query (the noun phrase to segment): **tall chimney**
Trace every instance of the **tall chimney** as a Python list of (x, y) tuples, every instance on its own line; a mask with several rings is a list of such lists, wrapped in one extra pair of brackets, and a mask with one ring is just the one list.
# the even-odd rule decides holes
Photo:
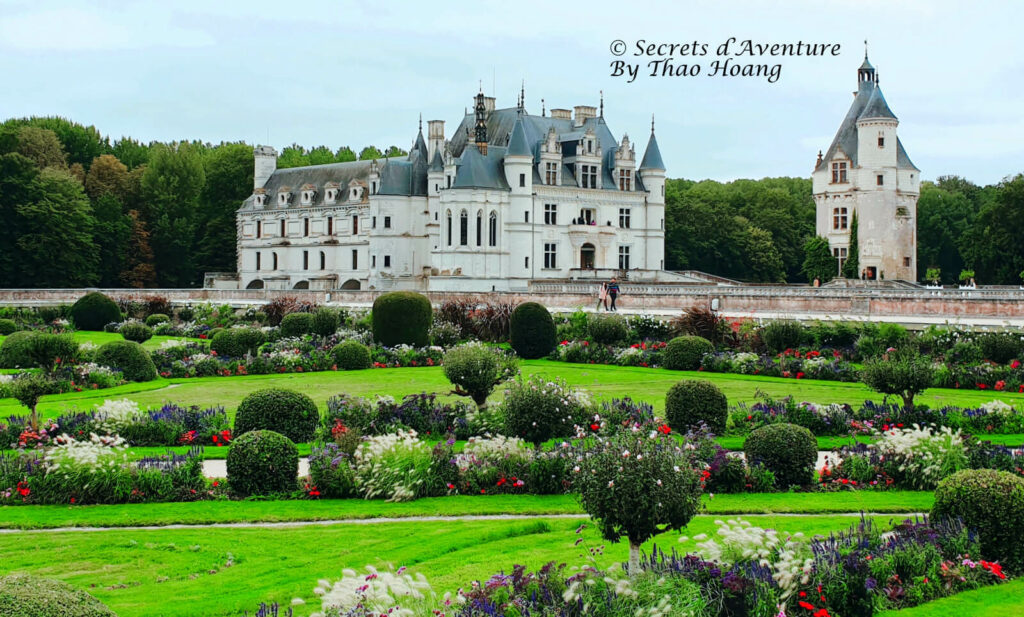
[(427, 161), (432, 160), (434, 152), (443, 148), (444, 138), (444, 120), (430, 120), (428, 123), (428, 150)]

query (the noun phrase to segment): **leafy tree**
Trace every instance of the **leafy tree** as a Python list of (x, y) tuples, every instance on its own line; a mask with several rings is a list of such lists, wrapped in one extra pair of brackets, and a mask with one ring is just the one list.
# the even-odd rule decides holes
[(349, 162), (357, 160), (357, 156), (351, 148), (347, 146), (341, 146), (335, 154), (335, 160), (338, 162)]
[(743, 246), (746, 256), (746, 261), (750, 270), (750, 279), (755, 282), (785, 282), (785, 274), (783, 261), (772, 239), (771, 233), (758, 227), (748, 225)]
[(371, 145), (366, 147), (362, 149), (359, 155), (359, 160), (368, 160), (384, 158), (384, 154), (375, 147)]
[(100, 134), (94, 126), (87, 127), (64, 118), (56, 117), (34, 117), (8, 120), (5, 124), (12, 126), (31, 126), (52, 131), (57, 137), (67, 155), (66, 160), (67, 164), (79, 163), (86, 169), (96, 157), (109, 152), (110, 148), (108, 139)]
[(19, 254), (18, 268), (23, 287), (78, 287), (94, 285), (98, 278), (98, 252), (92, 241), (92, 236), (95, 220), (92, 208), (80, 183), (66, 171), (50, 167), (41, 171), (35, 181), (34, 200), (16, 206), (18, 239), (16, 245)]
[(336, 162), (334, 154), (329, 148), (321, 145), (311, 150), (308, 156), (309, 164), (313, 165), (330, 164)]
[(130, 169), (134, 169), (148, 162), (149, 154), (149, 147), (130, 137), (122, 137), (113, 144), (111, 151), (112, 154)]
[(94, 200), (103, 195), (109, 194), (120, 200), (124, 199), (128, 183), (128, 168), (112, 154), (104, 154), (92, 161), (85, 182), (86, 193)]
[(199, 239), (196, 259), (199, 273), (210, 271), (233, 272), (237, 267), (235, 247), (237, 239), (236, 212), (240, 204), (252, 193), (254, 166), (252, 148), (244, 143), (220, 144), (208, 152), (203, 161), (206, 183), (201, 199), (202, 207), (199, 214)]
[(603, 537), (610, 542), (618, 542), (624, 536), (630, 544), (629, 573), (632, 577), (640, 572), (640, 547), (642, 543), (662, 533), (686, 526), (699, 510), (702, 487), (700, 475), (686, 451), (670, 437), (625, 431), (605, 441), (594, 443), (578, 457), (579, 472), (574, 475), (573, 482), (583, 507), (597, 523)]
[(181, 144), (155, 147), (151, 152), (150, 161), (141, 179), (144, 201), (147, 207), (146, 217), (151, 229), (151, 241), (158, 284), (164, 287), (194, 287), (199, 281), (195, 263), (194, 251), (199, 201), (206, 181), (202, 161), (196, 147), (190, 144)]
[(0, 219), (6, 223), (0, 226), (0, 281), (0, 287), (17, 287), (23, 282), (19, 275), (20, 255), (16, 248), (16, 243), (20, 232), (18, 211), (34, 199), (38, 169), (31, 160), (15, 152), (9, 152), (0, 156)]
[(989, 190), (983, 190), (979, 196), (980, 210), (973, 228), (962, 249), (965, 254), (965, 263), (977, 271), (978, 278), (996, 284), (1016, 284), (1018, 280), (1017, 274), (1024, 269), (1024, 229), (1015, 222), (1024, 220), (1024, 173), (1005, 180)]
[[(116, 287), (122, 285), (121, 274), (125, 267), (131, 232), (132, 220), (124, 211), (121, 201), (111, 193), (104, 193), (93, 201), (93, 209), (95, 218), (94, 235), (94, 243), (99, 253), (99, 285), (103, 287)], [(96, 168), (96, 163), (90, 169), (91, 174)]]
[(11, 395), (30, 411), (30, 418), (29, 423), (33, 430), (39, 430), (39, 419), (37, 411), (38, 400), (44, 395), (57, 393), (57, 385), (42, 374), (36, 373), (29, 373), (19, 377), (11, 382)]
[(66, 156), (61, 143), (53, 131), (33, 126), (24, 126), (19, 129), (17, 134), (18, 144), (17, 151), (34, 162), (40, 169), (51, 167), (66, 169), (67, 165)]
[(859, 254), (858, 231), (858, 222), (856, 210), (854, 211), (851, 218), (849, 239), (848, 256), (843, 266), (842, 273), (843, 277), (849, 279), (856, 279), (860, 278)]
[(288, 168), (305, 166), (310, 165), (310, 161), (309, 154), (304, 147), (297, 144), (293, 144), (290, 146), (283, 148), (278, 158), (277, 163), (277, 168)]
[(822, 283), (832, 280), (838, 272), (837, 260), (831, 252), (828, 240), (819, 236), (815, 236), (806, 241), (804, 248), (804, 259), (802, 269), (804, 275), (810, 282), (817, 278)]
[(871, 388), (881, 393), (901, 396), (906, 410), (913, 410), (915, 396), (933, 385), (935, 374), (930, 359), (911, 347), (904, 347), (877, 358), (872, 358), (865, 362), (861, 374), (862, 381)]
[(408, 155), (408, 152), (396, 146), (391, 146), (386, 153), (386, 157), (399, 157)]
[(925, 269), (935, 266), (947, 274), (948, 282), (952, 282), (951, 276), (963, 269), (965, 263), (960, 247), (974, 224), (977, 213), (974, 206), (964, 193), (941, 188), (926, 181), (922, 185), (917, 207), (918, 259), (918, 279), (927, 279)]
[(120, 277), (121, 282), (130, 287), (139, 288), (150, 287), (156, 284), (156, 274), (154, 264), (154, 255), (149, 243), (150, 236), (145, 223), (135, 209), (128, 212), (130, 234), (126, 254), (125, 270), (121, 272)]

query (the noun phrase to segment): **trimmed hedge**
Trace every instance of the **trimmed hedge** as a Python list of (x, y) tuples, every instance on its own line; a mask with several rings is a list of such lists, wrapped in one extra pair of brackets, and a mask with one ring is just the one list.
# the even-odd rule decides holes
[(357, 370), (370, 368), (372, 364), (370, 352), (368, 348), (360, 342), (353, 340), (346, 340), (332, 348), (331, 354), (338, 369), (347, 370)]
[(976, 530), (979, 535), (983, 556), (987, 559), (998, 561), (1008, 570), (1017, 573), (1024, 571), (1024, 543), (1020, 542), (1024, 534), (1024, 479), (1007, 472), (988, 469), (962, 470), (940, 481), (936, 490), (932, 515), (933, 519), (960, 518), (968, 528)]
[(374, 302), (371, 313), (374, 341), (385, 346), (391, 347), (401, 344), (406, 344), (421, 348), (429, 344), (429, 330), (432, 323), (432, 309), (429, 299), (422, 295), (414, 292), (390, 292), (381, 295)]
[(284, 316), (279, 326), (281, 335), (287, 337), (298, 337), (303, 335), (312, 333), (314, 317), (311, 313), (290, 313)]
[(17, 323), (10, 319), (0, 319), (0, 335), (5, 336), (9, 335), (19, 330)]
[(91, 292), (80, 298), (73, 304), (70, 311), (71, 319), (77, 329), (82, 330), (101, 331), (107, 323), (122, 321), (122, 315), (117, 303), (102, 293), (96, 292)]
[(210, 346), (219, 356), (232, 357), (241, 357), (247, 354), (255, 354), (260, 346), (265, 343), (267, 338), (264, 332), (258, 328), (246, 327), (233, 327), (216, 333), (212, 338)]
[(1000, 364), (1005, 364), (1016, 358), (1020, 355), (1022, 346), (1020, 335), (1008, 332), (989, 332), (978, 337), (977, 341), (982, 351), (984, 358)]
[(678, 431), (684, 433), (690, 428), (703, 423), (716, 435), (724, 435), (728, 413), (727, 398), (718, 387), (706, 380), (683, 380), (672, 386), (666, 395), (665, 412), (669, 426)]
[(152, 338), (153, 332), (151, 328), (145, 324), (133, 322), (123, 324), (118, 331), (126, 340), (142, 343)]
[(0, 577), (0, 615), (7, 617), (117, 617), (115, 613), (104, 604), (86, 592), (60, 581), (23, 574)]
[(299, 443), (311, 441), (319, 421), (319, 413), (315, 403), (308, 395), (285, 389), (262, 389), (254, 392), (245, 397), (237, 409), (234, 426), (234, 435), (238, 436), (252, 431), (265, 430), (278, 432), (294, 442)]
[(40, 331), (24, 330), (13, 333), (6, 337), (0, 346), (0, 368), (28, 368), (33, 366), (33, 339), (41, 335)]
[(334, 309), (326, 307), (321, 307), (313, 314), (312, 318), (311, 333), (323, 336), (331, 336), (336, 332), (340, 324), (340, 317), (338, 311)]
[(519, 356), (525, 359), (535, 359), (547, 356), (557, 345), (555, 324), (548, 310), (540, 304), (535, 302), (527, 302), (517, 306), (513, 311), (510, 318), (510, 330), (511, 346)]
[(744, 441), (744, 452), (750, 465), (761, 465), (775, 474), (775, 480), (777, 488), (786, 489), (793, 485), (805, 486), (812, 483), (815, 465), (817, 460), (817, 442), (814, 436), (807, 428), (787, 423), (779, 423), (764, 426), (753, 431)]
[(147, 326), (154, 327), (161, 323), (169, 322), (170, 320), (169, 316), (165, 314), (159, 313), (155, 313), (150, 315), (145, 319), (145, 323)]
[(803, 341), (805, 329), (799, 322), (793, 321), (771, 321), (760, 329), (760, 336), (767, 349), (774, 354), (781, 353), (786, 349), (799, 347)]
[(294, 491), (297, 485), (298, 467), (298, 450), (294, 442), (283, 435), (269, 430), (254, 430), (235, 438), (230, 447), (226, 459), (227, 475), (230, 488), (239, 495), (263, 495)]
[(598, 314), (589, 316), (588, 325), (588, 330), (591, 337), (595, 342), (608, 345), (613, 345), (626, 340), (629, 335), (629, 330), (626, 319), (619, 315), (609, 314), (606, 315)]
[(667, 344), (663, 352), (663, 362), (664, 368), (675, 370), (696, 370), (700, 367), (702, 359), (705, 354), (714, 352), (714, 345), (706, 339), (698, 336), (690, 335), (684, 335), (673, 339)]
[(157, 379), (157, 370), (151, 356), (139, 343), (126, 340), (124, 341), (112, 341), (101, 346), (97, 351), (95, 361), (98, 364), (121, 370), (125, 379), (139, 382)]

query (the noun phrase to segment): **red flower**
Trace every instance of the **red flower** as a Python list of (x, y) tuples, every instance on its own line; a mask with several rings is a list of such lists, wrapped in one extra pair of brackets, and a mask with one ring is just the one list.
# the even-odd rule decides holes
[(76, 499), (73, 497), (70, 498), (70, 503), (73, 504), (76, 502)]
[(995, 390), (1000, 391), (1004, 390), (1006, 384), (1004, 380), (1000, 380), (995, 383), (994, 388)]
[(987, 384), (981, 383), (976, 383), (976, 387), (979, 389), (983, 390), (987, 388), (988, 387)]
[(21, 496), (23, 498), (27, 498), (30, 494), (30, 489), (27, 483), (23, 481), (19, 481), (17, 484), (17, 491)]
[(668, 435), (671, 431), (671, 430), (669, 426), (665, 424), (662, 424), (662, 425), (658, 427), (658, 432), (663, 433), (661, 434)]
[(600, 427), (599, 426), (598, 424), (594, 423), (593, 422), (590, 426), (591, 430), (594, 431), (598, 431)]
[(806, 375), (802, 372), (798, 372), (796, 376), (796, 379), (801, 379)]
[(807, 610), (814, 610), (814, 606), (809, 603), (805, 601), (802, 600), (798, 602), (799, 606)]
[(1016, 369), (1020, 367), (1021, 365), (1020, 361), (1016, 359), (1015, 359), (1011, 361), (1010, 366), (1011, 368)]

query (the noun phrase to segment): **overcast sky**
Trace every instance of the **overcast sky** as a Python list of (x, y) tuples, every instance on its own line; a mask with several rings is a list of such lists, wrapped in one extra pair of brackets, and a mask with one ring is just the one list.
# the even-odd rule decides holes
[[(523, 79), (528, 111), (539, 114), (543, 97), (547, 109), (597, 103), (603, 89), (606, 121), (617, 138), (628, 132), (642, 157), (652, 112), (669, 177), (728, 179), (809, 175), (818, 150), (826, 150), (850, 104), (866, 38), (887, 100), (900, 120), (899, 136), (925, 179), (954, 173), (984, 184), (1024, 170), (1024, 61), (1015, 42), (1024, 19), (1024, 3), (913, 0), (666, 2), (543, 2), (279, 2), (246, 1), (166, 2), (0, 0), (0, 117), (58, 114), (95, 127), (112, 138), (127, 134), (144, 141), (186, 139), (315, 146), (411, 145), (418, 117), (446, 120), (449, 137), (482, 80), (486, 94), (496, 94), (498, 107), (514, 106)], [(839, 56), (784, 58), (732, 58), (733, 63), (782, 63), (780, 78), (774, 84), (761, 77), (708, 77), (716, 46), (730, 37), (762, 43), (840, 43)], [(645, 59), (631, 56), (639, 39), (651, 42), (707, 43), (710, 55), (700, 58), (674, 56), (675, 64), (702, 64), (698, 77), (648, 77)], [(611, 42), (622, 39), (629, 49), (621, 59), (645, 64), (634, 83), (611, 76)]]

